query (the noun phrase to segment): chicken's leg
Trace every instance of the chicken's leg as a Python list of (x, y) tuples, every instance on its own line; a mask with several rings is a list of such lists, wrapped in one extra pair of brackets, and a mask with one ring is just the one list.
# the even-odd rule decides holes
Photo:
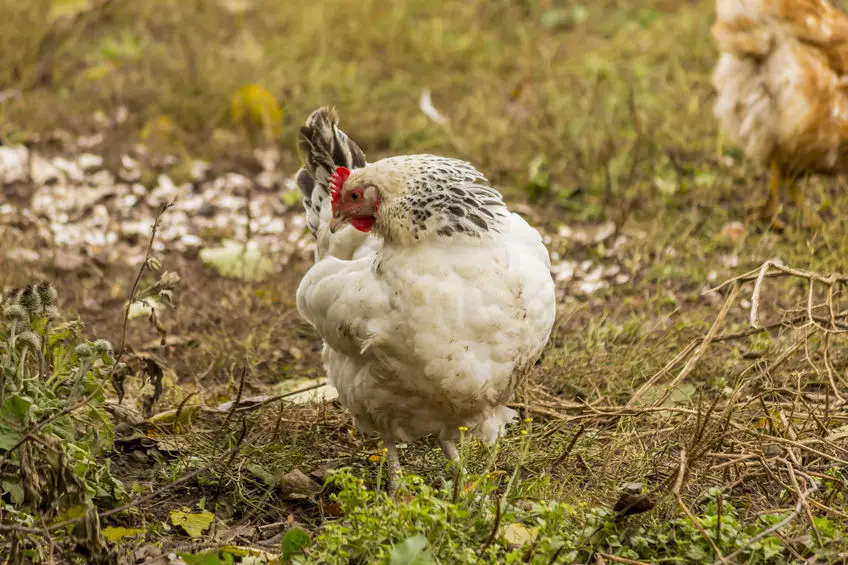
[(801, 188), (795, 179), (789, 179), (786, 190), (788, 197), (792, 200), (801, 212), (802, 216), (802, 223), (805, 228), (817, 228), (822, 225), (822, 221), (819, 215), (809, 207)]
[(391, 441), (386, 443), (387, 469), (387, 491), (390, 496), (394, 496), (397, 493), (399, 476), (401, 468), (395, 442)]
[(457, 448), (453, 440), (440, 439), (440, 446), (447, 459), (456, 467), (457, 473), (467, 474), (466, 470), (461, 466), (460, 457)]
[(446, 458), (453, 462), (459, 462), (459, 456), (457, 448), (454, 442), (451, 440), (442, 439), (444, 440), (440, 440), (440, 446)]
[(780, 186), (783, 179), (782, 169), (776, 160), (772, 160), (770, 169), (769, 192), (767, 199), (762, 205), (757, 206), (755, 211), (751, 218), (756, 220), (765, 221), (769, 221), (772, 225), (779, 226), (780, 223), (776, 216), (779, 210), (780, 196)]

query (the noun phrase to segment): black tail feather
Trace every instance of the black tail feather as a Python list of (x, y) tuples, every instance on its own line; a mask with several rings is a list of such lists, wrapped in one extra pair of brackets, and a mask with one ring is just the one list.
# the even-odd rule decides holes
[(365, 154), (358, 145), (349, 138), (338, 126), (339, 120), (334, 108), (323, 107), (314, 111), (300, 129), (298, 139), (298, 148), (304, 165), (297, 175), (296, 182), (303, 195), (303, 201), (307, 216), (307, 225), (313, 234), (317, 233), (320, 220), (320, 210), (325, 198), (329, 196), (328, 179), (337, 167), (342, 166), (351, 169), (362, 167), (366, 164)]

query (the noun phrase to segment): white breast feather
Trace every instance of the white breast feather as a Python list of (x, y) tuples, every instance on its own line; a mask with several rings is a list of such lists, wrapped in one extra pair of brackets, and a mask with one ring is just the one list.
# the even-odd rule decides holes
[(411, 441), (429, 434), (455, 439), (462, 424), (486, 441), (492, 442), (516, 413), (503, 405), (510, 400), (518, 376), (538, 358), (550, 334), (555, 315), (554, 285), (550, 274), (548, 253), (538, 233), (517, 215), (511, 214), (504, 232), (492, 240), (460, 243), (438, 239), (413, 247), (383, 248), (377, 244), (359, 248), (357, 260), (345, 261), (327, 256), (310, 269), (297, 291), (297, 305), (304, 318), (314, 325), (325, 340), (324, 360), (330, 381), (338, 389), (341, 402), (353, 413), (357, 426), (397, 440)]

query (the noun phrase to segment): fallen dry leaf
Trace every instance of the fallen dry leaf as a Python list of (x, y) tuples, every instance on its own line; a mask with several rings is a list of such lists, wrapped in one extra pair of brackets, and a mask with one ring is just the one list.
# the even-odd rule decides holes
[(739, 241), (746, 235), (746, 229), (744, 224), (740, 222), (731, 222), (726, 224), (721, 228), (720, 237), (734, 243)]
[(299, 500), (309, 498), (320, 492), (321, 486), (316, 483), (298, 469), (295, 469), (279, 478), (278, 485), (281, 491), (281, 498), (288, 500)]
[(194, 538), (200, 537), (203, 532), (210, 527), (214, 519), (214, 514), (206, 510), (196, 513), (191, 513), (186, 507), (182, 510), (175, 510), (170, 512), (170, 520), (173, 525), (181, 527), (188, 535)]
[(504, 539), (511, 545), (517, 547), (524, 545), (533, 541), (539, 533), (539, 527), (529, 527), (520, 523), (514, 523), (506, 526), (504, 530)]

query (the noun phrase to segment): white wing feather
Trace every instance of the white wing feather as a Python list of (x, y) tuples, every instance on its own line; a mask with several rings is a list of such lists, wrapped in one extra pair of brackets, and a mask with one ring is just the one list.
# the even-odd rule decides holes
[(464, 424), (486, 441), (493, 441), (515, 413), (504, 406), (510, 399), (518, 378), (538, 358), (551, 330), (555, 314), (554, 286), (549, 270), (549, 255), (538, 233), (519, 216), (512, 213), (506, 230), (493, 240), (474, 243), (438, 242), (406, 248), (373, 248), (350, 262), (328, 257), (318, 262), (305, 276), (297, 292), (298, 309), (306, 320), (314, 325), (325, 341), (324, 359), (330, 381), (338, 389), (341, 402), (352, 411), (358, 427), (408, 442), (432, 433), (448, 439), (457, 435), (457, 428)]

